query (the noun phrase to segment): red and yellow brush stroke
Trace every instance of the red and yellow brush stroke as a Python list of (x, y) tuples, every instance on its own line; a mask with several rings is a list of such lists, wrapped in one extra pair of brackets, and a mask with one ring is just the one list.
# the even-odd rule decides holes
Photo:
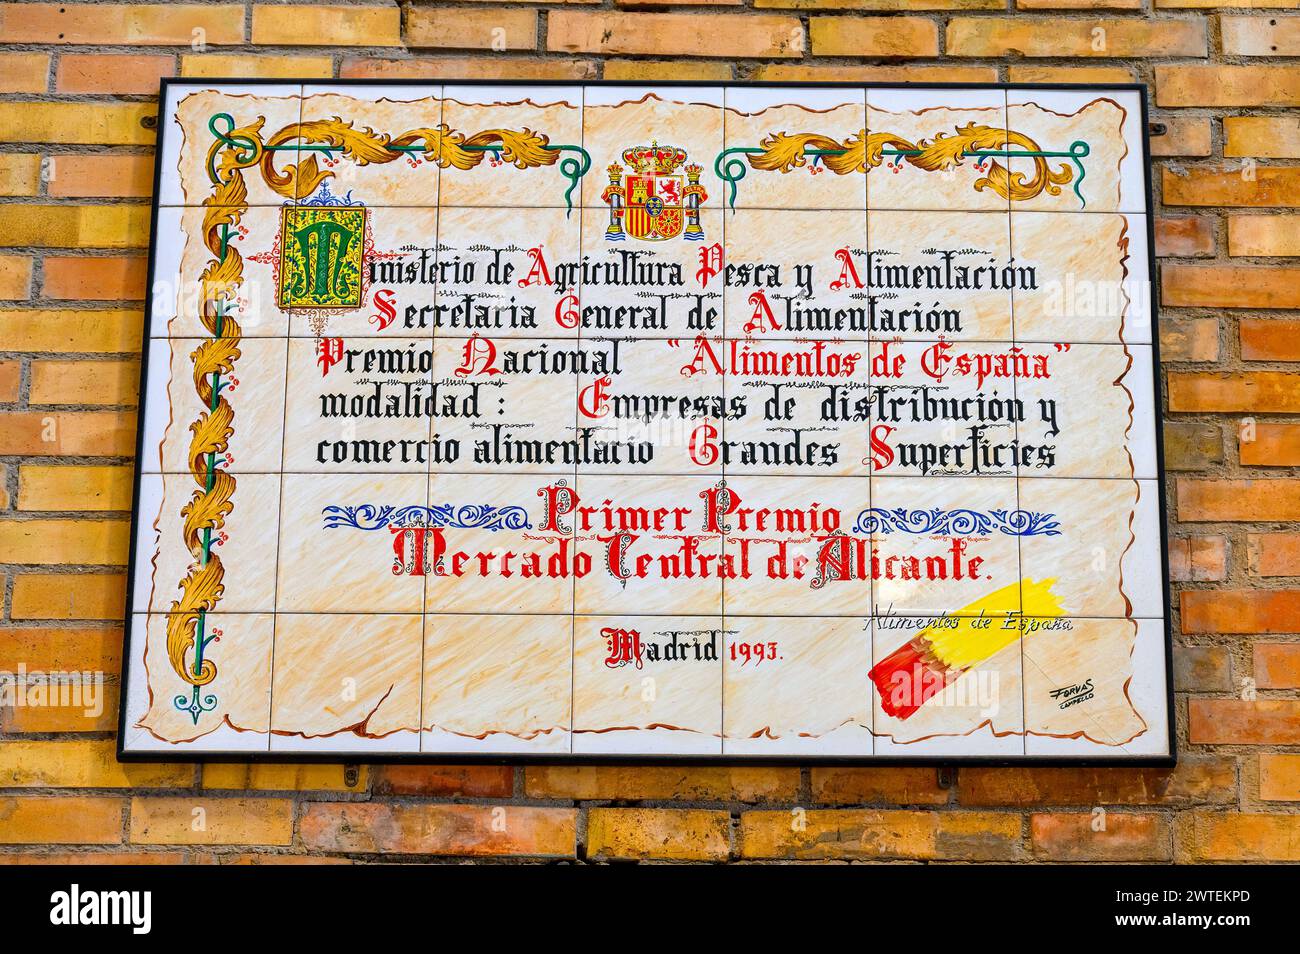
[[(1055, 618), (1065, 614), (1051, 587), (1055, 578), (1042, 581), (1024, 580), (993, 592), (947, 616), (945, 626), (929, 626), (875, 665), (868, 674), (878, 689), (882, 708), (889, 716), (904, 720), (916, 713), (926, 702), (969, 670), (989, 659), (1018, 639), (1022, 633), (1018, 623), (1003, 625), (1007, 603), (1015, 603), (1018, 589), (1022, 617)], [(977, 626), (981, 618), (989, 625)]]

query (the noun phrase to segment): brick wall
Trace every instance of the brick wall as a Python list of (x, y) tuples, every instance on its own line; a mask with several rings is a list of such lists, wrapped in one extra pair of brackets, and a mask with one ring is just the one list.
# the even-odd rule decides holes
[(119, 670), (157, 81), (160, 76), (627, 78), (908, 81), (1147, 81), (1166, 135), (1153, 141), (1170, 494), (1179, 762), (1177, 770), (964, 768), (945, 779), (925, 768), (575, 768), (266, 766), (117, 764), (114, 757), (115, 698), (100, 719), (59, 707), (0, 710), (0, 860), (250, 861), (511, 856), (536, 858), (1080, 860), (1300, 860), (1300, 422), (1300, 52), (1298, 0), (603, 0), (537, 3), (481, 2), (300, 5), (261, 3), (0, 3), (0, 573), (0, 670)]

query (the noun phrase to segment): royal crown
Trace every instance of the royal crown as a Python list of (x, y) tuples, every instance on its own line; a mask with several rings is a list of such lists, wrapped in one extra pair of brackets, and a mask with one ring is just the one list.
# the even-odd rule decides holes
[(675, 171), (688, 158), (684, 149), (669, 145), (661, 146), (655, 141), (648, 146), (634, 146), (627, 149), (622, 154), (623, 162), (636, 173), (645, 174), (667, 175)]

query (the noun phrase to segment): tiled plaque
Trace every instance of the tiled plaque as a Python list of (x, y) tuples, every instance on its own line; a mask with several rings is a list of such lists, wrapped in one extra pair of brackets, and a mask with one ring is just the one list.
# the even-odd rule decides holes
[(1142, 89), (981, 87), (253, 84), (170, 81), (163, 98), (121, 745), (125, 757), (676, 759), (1170, 760), (1167, 613)]

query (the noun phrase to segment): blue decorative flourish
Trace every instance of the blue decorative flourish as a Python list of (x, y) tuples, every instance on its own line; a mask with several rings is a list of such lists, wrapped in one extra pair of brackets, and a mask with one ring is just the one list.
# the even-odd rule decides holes
[(343, 196), (336, 196), (329, 189), (327, 180), (323, 180), (318, 192), (311, 197), (300, 201), (299, 205), (320, 206), (351, 206), (362, 204), (353, 201), (351, 190)]
[(858, 513), (853, 530), (857, 534), (878, 534), (901, 533), (960, 536), (987, 535), (996, 532), (1014, 536), (1059, 535), (1061, 531), (1055, 513), (1003, 509), (983, 511), (962, 508), (947, 510), (942, 509), (870, 508)]
[(364, 530), (376, 530), (391, 527), (403, 528), (422, 527), (499, 530), (518, 530), (532, 528), (524, 507), (513, 505), (500, 507), (484, 504), (443, 504), (430, 507), (419, 505), (403, 506), (361, 504), (357, 506), (328, 506), (323, 509), (325, 528), (348, 527)]

